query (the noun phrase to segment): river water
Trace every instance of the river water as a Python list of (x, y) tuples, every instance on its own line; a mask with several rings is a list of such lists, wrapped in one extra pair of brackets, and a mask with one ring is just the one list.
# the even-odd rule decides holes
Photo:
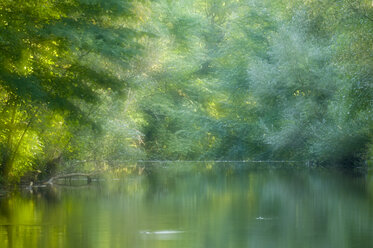
[(0, 248), (41, 248), (45, 247), (88, 248), (190, 248), (242, 248), (246, 247), (259, 248), (300, 248), (315, 247), (320, 248), (373, 247), (373, 179), (367, 174), (352, 173), (321, 169), (305, 169), (270, 166), (252, 166), (245, 164), (222, 164), (203, 163), (199, 164), (154, 164), (120, 168), (108, 175), (95, 180), (88, 186), (84, 180), (61, 181), (59, 186), (16, 191), (0, 198)]

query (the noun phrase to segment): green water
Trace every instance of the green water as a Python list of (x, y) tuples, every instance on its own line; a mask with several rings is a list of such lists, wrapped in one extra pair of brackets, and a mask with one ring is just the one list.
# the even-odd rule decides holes
[(159, 165), (117, 171), (110, 180), (93, 181), (88, 187), (84, 181), (65, 182), (68, 185), (32, 190), (20, 190), (0, 199), (0, 248), (24, 247), (31, 248), (51, 247), (88, 248), (92, 247), (113, 248), (117, 247), (140, 248), (180, 248), (184, 247), (219, 248), (239, 248), (248, 247), (257, 248), (282, 247), (287, 248), (326, 247), (330, 248), (357, 247), (373, 247), (373, 183), (368, 174), (341, 173), (336, 171), (301, 169), (248, 168), (241, 165), (223, 164), (166, 165)]

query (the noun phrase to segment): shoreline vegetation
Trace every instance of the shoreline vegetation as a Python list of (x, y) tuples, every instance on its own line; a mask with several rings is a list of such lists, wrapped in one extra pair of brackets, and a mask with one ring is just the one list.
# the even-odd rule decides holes
[(182, 0), (178, 1), (160, 0), (73, 0), (24, 0), (21, 6), (16, 0), (2, 0), (0, 7), (0, 184), (9, 185), (28, 183), (34, 178), (43, 181), (71, 173), (90, 173), (117, 165), (109, 161), (205, 161), (221, 163), (225, 161), (305, 161), (304, 166), (336, 167), (341, 169), (362, 167), (369, 171), (373, 163), (373, 8), (371, 0), (311, 0), (307, 1), (295, 0)]
[[(186, 172), (199, 173), (204, 171), (217, 170), (231, 170), (240, 172), (247, 170), (251, 171), (260, 170), (298, 170), (321, 171), (328, 172), (333, 174), (337, 173), (346, 173), (350, 175), (369, 176), (373, 168), (365, 165), (357, 167), (341, 167), (337, 166), (333, 167), (329, 166), (326, 167), (311, 163), (308, 161), (140, 161), (128, 163), (128, 161), (125, 163), (121, 162), (120, 165), (116, 165), (102, 166), (95, 169), (84, 168), (84, 172), (60, 172), (49, 178), (39, 178), (39, 173), (22, 177), (20, 181), (17, 185), (13, 184), (4, 185), (0, 184), (0, 197), (4, 197), (10, 192), (22, 190), (27, 190), (31, 192), (40, 188), (59, 187), (83, 187), (91, 185), (94, 182), (109, 182), (139, 176), (150, 175), (153, 170), (163, 169), (175, 172), (179, 171)], [(78, 182), (77, 186), (71, 182)]]

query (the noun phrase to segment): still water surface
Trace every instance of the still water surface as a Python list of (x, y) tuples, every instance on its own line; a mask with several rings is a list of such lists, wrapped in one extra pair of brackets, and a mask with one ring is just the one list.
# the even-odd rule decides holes
[(233, 164), (183, 164), (167, 165), (158, 164), (118, 170), (111, 179), (95, 181), (87, 186), (85, 182), (73, 181), (71, 185), (67, 185), (30, 191), (25, 190), (0, 198), (0, 248), (22, 247), (33, 248), (49, 247), (88, 248), (144, 248), (242, 248), (247, 247), (258, 248), (285, 247), (283, 248), (332, 247), (373, 247), (373, 183), (367, 174), (360, 175), (317, 169), (254, 168), (250, 166)]

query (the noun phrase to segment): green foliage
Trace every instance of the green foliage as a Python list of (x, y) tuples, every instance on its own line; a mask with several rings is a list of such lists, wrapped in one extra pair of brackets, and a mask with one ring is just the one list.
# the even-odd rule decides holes
[(28, 170), (40, 170), (46, 174), (54, 174), (57, 168), (76, 160), (103, 160), (108, 161), (144, 159), (205, 160), (221, 159), (240, 160), (270, 159), (315, 161), (322, 164), (352, 166), (372, 156), (372, 103), (373, 93), (372, 84), (373, 8), (369, 0), (351, 1), (316, 0), (304, 1), (238, 1), (186, 0), (178, 1), (62, 0), (15, 1), (5, 0), (0, 3), (0, 171), (2, 177), (16, 180)]
[(0, 54), (1, 120), (4, 127), (1, 138), (1, 174), (16, 178), (23, 174), (19, 170), (27, 165), (29, 169), (35, 160), (45, 165), (45, 161), (57, 159), (69, 150), (73, 149), (70, 144), (75, 137), (75, 130), (82, 126), (86, 128), (98, 126), (97, 121), (90, 116), (89, 110), (102, 100), (100, 95), (107, 91), (122, 93), (127, 86), (128, 72), (132, 62), (141, 52), (140, 39), (147, 34), (133, 29), (138, 21), (133, 10), (138, 4), (132, 1), (79, 1), (54, 1), (50, 0), (30, 1), (5, 1), (0, 2), (0, 21), (1, 25)]
[[(158, 35), (169, 41), (166, 48), (162, 48), (160, 54), (165, 59), (153, 62), (157, 71), (148, 75), (155, 86), (143, 105), (147, 122), (144, 131), (148, 155), (161, 159), (264, 159), (309, 160), (328, 165), (352, 166), (366, 157), (367, 145), (372, 142), (372, 109), (371, 54), (371, 6), (366, 0), (355, 3), (346, 0), (339, 3), (332, 1), (239, 1), (194, 1), (194, 5), (184, 2), (179, 3), (185, 8), (172, 8), (172, 20), (185, 20), (177, 23), (158, 23), (159, 30), (169, 30)], [(185, 100), (190, 100), (193, 107), (189, 107)]]

